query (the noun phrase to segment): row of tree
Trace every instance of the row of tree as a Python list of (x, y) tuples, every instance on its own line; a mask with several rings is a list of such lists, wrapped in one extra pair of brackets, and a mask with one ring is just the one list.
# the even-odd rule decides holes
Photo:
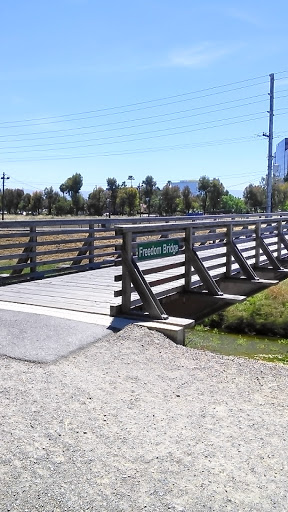
[[(202, 211), (204, 213), (244, 213), (265, 211), (266, 199), (266, 184), (263, 178), (258, 185), (250, 184), (244, 189), (243, 200), (230, 194), (218, 178), (200, 177), (198, 184), (198, 193), (193, 195), (189, 186), (185, 186), (182, 190), (168, 181), (161, 190), (152, 176), (148, 175), (138, 187), (127, 186), (126, 182), (119, 184), (115, 177), (107, 179), (107, 189), (96, 186), (86, 200), (81, 193), (83, 179), (80, 173), (75, 173), (59, 186), (59, 191), (55, 190), (50, 186), (41, 191), (36, 191), (30, 194), (21, 189), (6, 189), (4, 196), (4, 209), (9, 214), (26, 213), (39, 214), (44, 212), (48, 215), (70, 215), (87, 214), (91, 216), (114, 215), (133, 215), (141, 213), (164, 215), (186, 214), (192, 212)], [(274, 179), (272, 189), (272, 199), (273, 211), (279, 210), (288, 210), (288, 183), (278, 179)]]

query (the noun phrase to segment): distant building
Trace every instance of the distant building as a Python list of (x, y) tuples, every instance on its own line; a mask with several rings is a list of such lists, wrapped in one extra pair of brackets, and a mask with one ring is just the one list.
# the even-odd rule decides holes
[(173, 186), (178, 186), (180, 189), (181, 192), (185, 186), (188, 186), (190, 189), (192, 194), (194, 195), (198, 194), (198, 180), (181, 180), (178, 182), (171, 182), (172, 187)]
[(286, 175), (288, 171), (288, 138), (285, 138), (276, 145), (276, 150), (274, 154), (274, 157), (273, 174), (278, 177), (283, 179)]

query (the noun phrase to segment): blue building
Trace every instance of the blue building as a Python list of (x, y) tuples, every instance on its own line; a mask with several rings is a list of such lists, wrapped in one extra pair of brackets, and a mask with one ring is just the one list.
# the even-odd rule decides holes
[(188, 186), (190, 189), (192, 194), (194, 195), (198, 194), (198, 180), (181, 180), (178, 182), (171, 182), (171, 185), (176, 186), (178, 186), (180, 189), (181, 192), (185, 186)]
[(276, 145), (276, 150), (274, 154), (274, 164), (273, 169), (274, 175), (278, 177), (283, 179), (287, 174), (288, 172), (288, 138), (285, 138)]

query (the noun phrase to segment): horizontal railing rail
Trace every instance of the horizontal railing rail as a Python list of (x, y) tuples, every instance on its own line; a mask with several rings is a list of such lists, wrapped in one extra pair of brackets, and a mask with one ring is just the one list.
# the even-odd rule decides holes
[[(44, 219), (38, 220), (4, 221), (0, 222), (0, 284), (7, 284), (25, 279), (35, 279), (55, 274), (95, 269), (104, 265), (122, 264), (122, 230), (123, 224), (127, 222), (125, 232), (131, 232), (131, 250), (135, 253), (139, 240), (177, 237), (181, 245), (179, 257), (185, 267), (185, 245), (187, 227), (193, 229), (193, 248), (205, 262), (204, 256), (210, 258), (207, 252), (213, 246), (215, 250), (225, 249), (227, 242), (227, 226), (232, 226), (231, 235), (237, 246), (244, 240), (254, 240), (256, 236), (256, 226), (260, 225), (257, 237), (264, 236), (268, 245), (273, 242), (273, 237), (277, 237), (277, 256), (283, 250), (288, 224), (287, 213), (267, 214), (167, 217), (117, 218)], [(174, 289), (178, 286), (174, 272), (170, 279)], [(175, 261), (173, 273), (179, 262)], [(169, 283), (169, 278), (165, 278), (165, 283)], [(283, 240), (279, 241), (278, 232)], [(278, 228), (281, 222), (281, 234)], [(183, 279), (182, 272), (178, 275)]]

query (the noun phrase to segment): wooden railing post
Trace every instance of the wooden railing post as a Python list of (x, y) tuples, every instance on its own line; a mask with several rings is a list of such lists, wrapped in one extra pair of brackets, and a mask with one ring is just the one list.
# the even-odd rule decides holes
[(255, 266), (257, 269), (260, 265), (260, 251), (261, 239), (260, 241), (261, 235), (261, 220), (257, 222), (256, 221), (255, 230), (256, 239), (255, 244)]
[(30, 246), (31, 253), (32, 253), (30, 257), (30, 273), (35, 273), (37, 270), (36, 262), (37, 256), (37, 247), (36, 242), (37, 244), (36, 226), (31, 226), (30, 229), (30, 234), (29, 243), (33, 242), (32, 243)]
[(283, 224), (282, 220), (279, 220), (277, 224), (277, 259), (280, 260), (281, 260), (282, 250), (282, 246), (283, 228)]
[(227, 278), (231, 277), (232, 271), (232, 233), (233, 227), (232, 223), (228, 224), (226, 232), (226, 270), (225, 274)]
[(192, 277), (191, 261), (188, 252), (186, 248), (188, 246), (191, 250), (192, 248), (192, 240), (193, 234), (192, 227), (189, 227), (185, 229), (185, 290), (188, 291), (191, 289), (191, 275)]
[[(128, 268), (126, 266), (125, 262), (125, 258), (122, 258), (122, 309), (123, 313), (129, 313), (131, 306), (131, 280)], [(132, 232), (123, 232), (122, 248), (122, 252), (124, 252), (130, 259), (132, 254)]]
[(95, 236), (94, 227), (94, 222), (93, 224), (89, 224), (89, 238), (91, 238), (93, 239), (89, 241), (89, 264), (93, 264), (94, 262), (94, 250), (95, 252), (94, 241)]

